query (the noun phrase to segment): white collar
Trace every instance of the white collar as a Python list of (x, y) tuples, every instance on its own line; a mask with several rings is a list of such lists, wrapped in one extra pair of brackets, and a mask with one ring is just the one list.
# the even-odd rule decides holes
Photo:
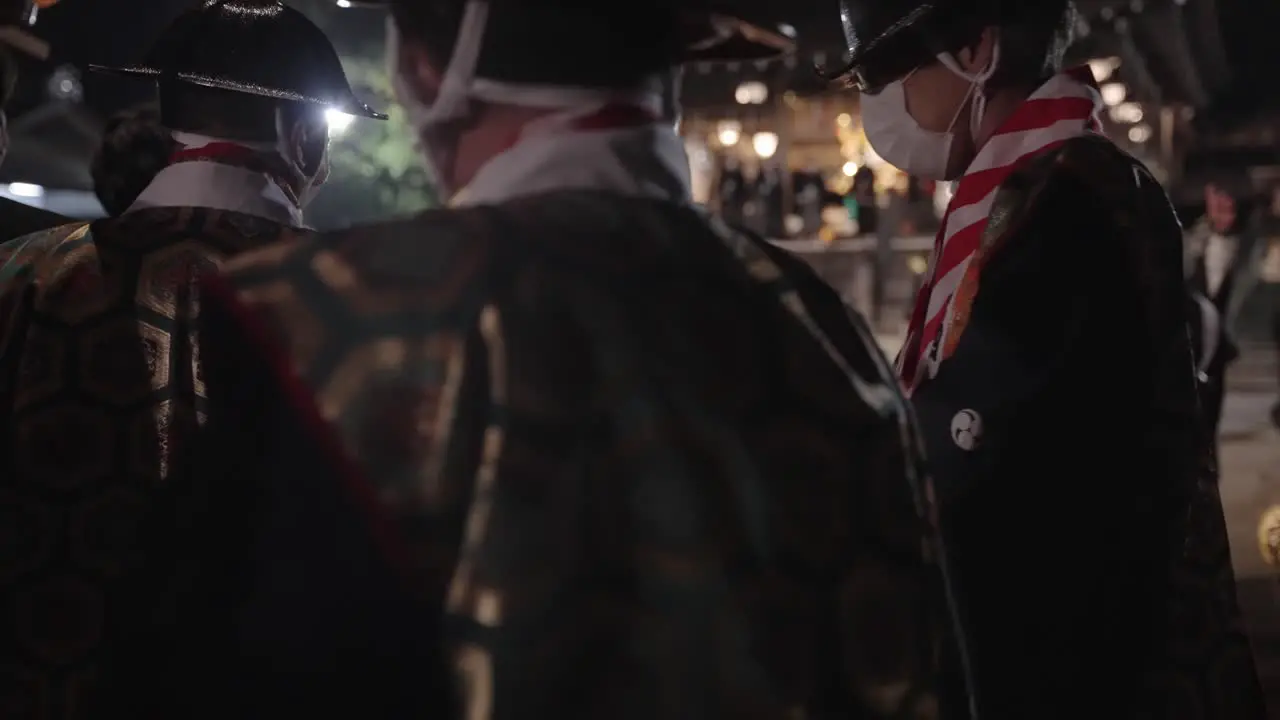
[(486, 162), (468, 185), (451, 202), (454, 207), (499, 203), (516, 198), (557, 190), (577, 189), (605, 191), (632, 197), (648, 197), (682, 203), (690, 202), (691, 190), (690, 168), (683, 141), (669, 124), (655, 123), (643, 126), (604, 130), (568, 131), (534, 135), (523, 139), (513, 147)]
[(278, 185), (265, 175), (243, 168), (206, 161), (194, 161), (171, 165), (161, 170), (126, 212), (155, 207), (198, 207), (237, 212), (258, 217), (288, 226), (301, 228), (305, 227), (301, 210), (296, 207)]

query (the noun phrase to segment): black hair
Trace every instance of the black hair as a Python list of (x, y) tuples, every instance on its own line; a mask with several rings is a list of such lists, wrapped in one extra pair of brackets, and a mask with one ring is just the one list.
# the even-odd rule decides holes
[[(671, 3), (659, 2), (660, 8), (628, 13), (590, 9), (592, 4), (567, 2), (563, 8), (550, 8), (534, 3), (494, 3), (485, 28), (484, 47), (476, 74), (480, 76), (513, 83), (539, 84), (544, 83), (608, 89), (628, 89), (677, 64), (684, 40), (675, 11), (664, 10)], [(426, 49), (433, 64), (443, 71), (452, 56), (466, 0), (393, 0), (392, 12), (401, 34), (407, 41), (419, 43)]]
[(117, 216), (127, 210), (154, 179), (157, 173), (167, 165), (176, 144), (172, 139), (169, 131), (161, 126), (158, 107), (146, 105), (124, 111), (111, 118), (105, 126), (102, 143), (93, 158), (90, 169), (96, 195), (109, 216)]
[(1010, 11), (1003, 20), (992, 24), (999, 32), (1000, 55), (999, 64), (986, 86), (993, 90), (1013, 88), (1034, 89), (1046, 80), (1061, 71), (1065, 54), (1074, 39), (1079, 16), (1073, 4), (1067, 0), (1048, 0), (1039, 2), (1028, 2)]
[(310, 130), (308, 134), (314, 140), (304, 147), (303, 172), (308, 175), (314, 174), (320, 166), (327, 143), (327, 122), (323, 108), (311, 104), (177, 82), (167, 83), (161, 82), (159, 92), (161, 123), (168, 129), (245, 142), (261, 143), (274, 142), (278, 139), (278, 117), (286, 128), (302, 123)]

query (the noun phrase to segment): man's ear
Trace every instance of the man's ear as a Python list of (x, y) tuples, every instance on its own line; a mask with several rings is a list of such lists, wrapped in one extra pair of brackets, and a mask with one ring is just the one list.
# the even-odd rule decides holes
[(328, 180), (332, 171), (331, 161), (328, 151), (323, 153), (320, 166), (314, 176), (312, 181), (314, 187), (319, 187), (325, 184)]
[(967, 73), (977, 75), (988, 68), (994, 55), (994, 50), (998, 37), (998, 31), (991, 27), (986, 27), (982, 31), (977, 40), (956, 53), (956, 58), (961, 68)]
[(289, 144), (299, 168), (306, 177), (314, 177), (320, 168), (324, 158), (326, 146), (328, 142), (327, 124), (323, 122), (304, 122), (295, 122), (290, 130)]
[(416, 42), (403, 42), (399, 47), (397, 65), (402, 77), (407, 81), (408, 89), (414, 94), (417, 101), (428, 105), (434, 101), (443, 79), (443, 69), (437, 67), (424, 47)]

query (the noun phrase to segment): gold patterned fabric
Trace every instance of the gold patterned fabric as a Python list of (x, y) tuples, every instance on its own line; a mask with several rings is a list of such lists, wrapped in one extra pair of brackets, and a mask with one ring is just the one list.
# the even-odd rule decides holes
[(156, 208), (94, 223), (67, 225), (0, 245), (0, 547), (0, 716), (8, 720), (39, 720), (86, 717), (93, 711), (116, 648), (112, 639), (129, 636), (128, 617), (156, 612), (155, 598), (139, 597), (139, 571), (146, 563), (147, 548), (140, 543), (143, 524), (178, 478), (172, 464), (202, 419), (204, 398), (196, 326), (199, 304), (198, 277), (225, 257), (282, 237), (285, 228), (251, 216), (202, 209)]
[[(935, 717), (934, 671), (946, 615), (931, 500), (905, 404), (869, 333), (801, 263), (680, 206), (591, 192), (563, 191), (499, 206), (434, 212), (417, 218), (271, 247), (231, 263), (210, 303), (240, 326), (217, 342), (224, 349), (252, 340), (275, 369), (313, 438), (301, 456), (323, 455), (373, 502), (373, 521), (424, 613), (442, 612), (442, 654), (458, 689), (467, 718), (581, 717), (674, 718)], [(241, 426), (273, 413), (236, 403), (209, 424)], [(211, 409), (244, 373), (226, 369), (220, 382), (210, 377)], [(297, 635), (312, 642), (344, 621), (328, 614), (323, 624)], [(270, 438), (273, 430), (258, 423), (247, 435)]]

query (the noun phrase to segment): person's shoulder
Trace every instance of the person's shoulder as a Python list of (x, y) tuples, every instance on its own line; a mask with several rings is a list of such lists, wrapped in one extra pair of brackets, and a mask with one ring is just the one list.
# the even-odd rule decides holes
[(331, 232), (286, 234), (278, 241), (227, 260), (221, 277), (240, 294), (253, 294), (253, 288), (275, 283), (309, 284), (358, 304), (365, 295), (381, 296), (380, 307), (410, 306), (417, 298), (438, 293), (462, 280), (461, 276), (480, 271), (493, 239), (471, 211), (445, 209), (428, 211), (412, 217), (359, 226)]
[(754, 282), (771, 290), (783, 308), (801, 325), (808, 336), (822, 347), (827, 359), (848, 376), (863, 405), (872, 411), (871, 416), (896, 424), (909, 419), (906, 404), (899, 391), (896, 375), (885, 358), (878, 341), (864, 318), (844, 301), (836, 290), (818, 275), (811, 265), (793, 253), (745, 229), (731, 227), (717, 218), (711, 218), (712, 227)]
[(297, 234), (229, 259), (218, 274), (207, 279), (203, 289), (222, 314), (229, 313), (257, 339), (287, 353), (301, 372), (320, 352), (346, 354), (369, 339), (366, 330), (375, 326), (382, 337), (394, 341), (446, 333), (466, 333), (461, 324), (474, 323), (487, 298), (492, 238), (470, 211), (432, 210), (412, 217), (325, 233)]
[[(1019, 199), (1030, 210), (1068, 195), (1075, 196), (1091, 210), (1115, 213), (1138, 207), (1151, 201), (1151, 189), (1161, 187), (1148, 168), (1140, 161), (1100, 134), (1087, 133), (1070, 139), (1022, 164), (1003, 182), (996, 200), (999, 205), (1002, 196)], [(1160, 190), (1164, 207), (1171, 215), (1173, 210)]]
[(118, 216), (101, 219), (93, 222), (93, 233), (97, 243), (133, 257), (138, 257), (158, 253), (162, 255), (184, 255), (199, 254), (214, 258), (228, 257), (295, 237), (311, 235), (314, 231), (289, 226), (275, 220), (235, 211), (201, 207), (144, 207), (131, 210)]
[(73, 223), (26, 235), (0, 244), (0, 358), (14, 349), (13, 343), (22, 341), (12, 334), (13, 329), (22, 325), (21, 318), (34, 301), (34, 296), (58, 294), (58, 287), (80, 279), (85, 271), (96, 273), (100, 267), (88, 223)]
[(1069, 140), (1023, 163), (1001, 185), (994, 200), (983, 242), (988, 247), (998, 244), (1009, 236), (1024, 233), (1034, 235), (1047, 244), (1055, 238), (1067, 239), (1081, 249), (1090, 242), (1105, 242), (1116, 238), (1140, 240), (1149, 245), (1158, 239), (1168, 239), (1167, 243), (1154, 244), (1181, 247), (1181, 228), (1173, 207), (1164, 189), (1145, 165), (1104, 136), (1089, 133)]
[(73, 221), (28, 233), (15, 237), (0, 244), (0, 252), (8, 253), (18, 248), (27, 247), (55, 247), (63, 243), (84, 241), (88, 239), (91, 223), (84, 221)]
[(47, 273), (54, 265), (60, 266), (77, 259), (82, 259), (83, 252), (72, 253), (76, 250), (92, 252), (93, 246), (89, 222), (74, 222), (27, 234), (0, 244), (0, 287), (6, 288), (19, 280), (37, 277)]

